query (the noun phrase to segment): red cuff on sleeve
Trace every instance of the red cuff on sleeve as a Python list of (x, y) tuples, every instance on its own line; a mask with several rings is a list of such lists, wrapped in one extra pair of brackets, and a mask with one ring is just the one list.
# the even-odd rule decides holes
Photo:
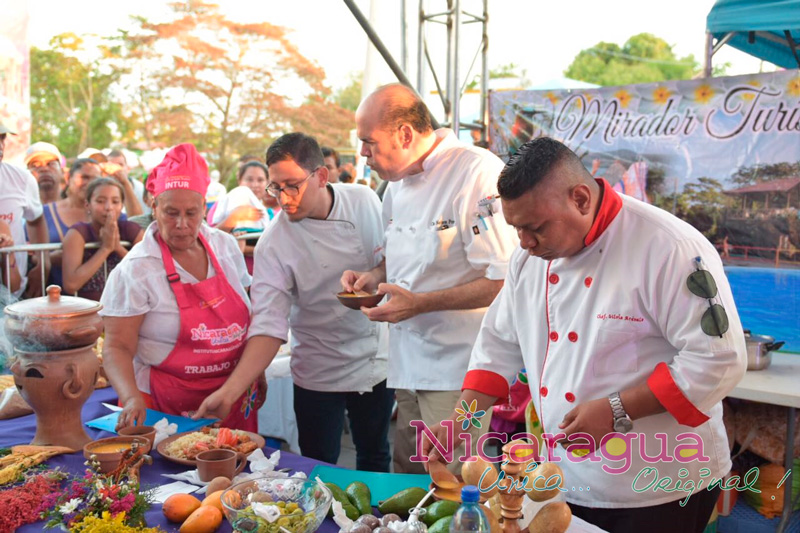
[(658, 364), (647, 381), (648, 386), (659, 401), (680, 424), (692, 427), (696, 427), (706, 422), (709, 418), (695, 407), (686, 397), (674, 381), (667, 364), (662, 362)]
[(462, 387), (462, 391), (466, 389), (474, 390), (498, 398), (496, 404), (503, 404), (508, 400), (509, 386), (507, 380), (502, 376), (494, 372), (486, 370), (476, 369), (467, 372)]

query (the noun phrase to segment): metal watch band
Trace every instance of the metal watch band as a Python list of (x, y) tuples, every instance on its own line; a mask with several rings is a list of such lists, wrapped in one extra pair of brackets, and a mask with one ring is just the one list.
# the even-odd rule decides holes
[(608, 398), (612, 409), (612, 413), (614, 420), (627, 417), (628, 416), (622, 404), (620, 396), (618, 392), (613, 392), (615, 393), (610, 394)]

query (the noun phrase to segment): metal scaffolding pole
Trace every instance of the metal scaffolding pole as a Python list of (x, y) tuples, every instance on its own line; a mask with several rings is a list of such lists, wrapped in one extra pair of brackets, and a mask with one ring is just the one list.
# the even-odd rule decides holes
[[(488, 17), (488, 0), (480, 0), (483, 9), (481, 17), (462, 10), (462, 5), (476, 0), (446, 0), (446, 11), (427, 13), (425, 7), (425, 0), (419, 0), (417, 47), (417, 66), (416, 91), (418, 95), (422, 93), (425, 85), (424, 81), (427, 63), (433, 76), (443, 107), (446, 124), (457, 132), (462, 129), (481, 130), (481, 140), (486, 141), (488, 128)], [(460, 119), (460, 107), (461, 95), (472, 72), (473, 63), (462, 77), (460, 69), (461, 29), (463, 24), (481, 23), (482, 27), (481, 38), (475, 56), (481, 54), (480, 113), (478, 121), (464, 124)], [(405, 0), (401, 0), (401, 32), (403, 41), (401, 51), (403, 69), (398, 65), (382, 42), (380, 38), (352, 0), (343, 0), (364, 30), (368, 37), (397, 77), (399, 81), (410, 88), (414, 88), (406, 76), (407, 64), (407, 54), (405, 10)], [(426, 29), (430, 23), (446, 25), (446, 65), (444, 83), (440, 83), (441, 77), (437, 74), (427, 46)], [(438, 121), (434, 118), (435, 114), (431, 111), (434, 127), (439, 127)]]
[[(425, 8), (425, 0), (420, 0), (419, 7), (417, 82), (418, 91), (422, 92), (422, 83), (426, 62), (429, 67), (442, 102), (446, 125), (452, 128), (457, 132), (461, 129), (472, 129), (481, 131), (481, 139), (485, 141), (488, 128), (487, 98), (488, 100), (488, 0), (481, 0), (482, 8), (482, 16), (474, 15), (461, 8), (471, 0), (446, 0), (446, 11), (426, 13)], [(480, 115), (477, 122), (469, 123), (462, 122), (460, 109), (461, 97), (478, 55), (481, 59), (480, 108)], [(435, 67), (430, 59), (426, 43), (426, 28), (431, 23), (446, 25), (446, 62), (444, 83), (438, 83), (441, 78), (437, 73)], [(462, 75), (460, 57), (463, 46), (461, 35), (462, 25), (481, 22), (482, 27), (481, 38), (472, 63), (466, 73)]]
[[(397, 63), (378, 35), (374, 30), (367, 19), (355, 4), (353, 0), (343, 0), (365, 32), (372, 43), (401, 83), (405, 85), (414, 91), (414, 88), (406, 76), (404, 72)], [(438, 122), (432, 114), (431, 119), (435, 127), (439, 127)]]

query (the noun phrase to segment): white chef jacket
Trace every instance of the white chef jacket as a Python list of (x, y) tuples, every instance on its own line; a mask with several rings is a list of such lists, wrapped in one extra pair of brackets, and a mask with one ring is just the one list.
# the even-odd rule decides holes
[[(611, 475), (600, 467), (621, 467), (624, 461), (571, 462), (561, 444), (555, 447), (567, 487), (590, 487), (590, 491), (569, 491), (566, 500), (584, 506), (615, 508), (654, 506), (686, 497), (686, 492), (632, 491), (635, 476), (646, 466), (656, 467), (660, 476), (679, 480), (679, 470), (686, 467), (692, 480), (719, 478), (730, 470), (731, 464), (720, 402), (743, 376), (746, 369), (746, 349), (741, 325), (719, 255), (711, 244), (694, 228), (660, 209), (614, 192), (603, 180), (604, 198), (596, 221), (587, 238), (587, 247), (573, 257), (544, 261), (519, 248), (513, 255), (503, 290), (488, 311), (477, 340), (463, 387), (505, 397), (503, 389), (522, 366), (527, 370), (534, 405), (546, 433), (556, 434), (565, 415), (579, 404), (646, 382), (668, 412), (635, 420), (631, 434), (646, 434), (646, 454), (657, 457), (661, 446), (654, 434), (667, 433), (669, 456), (673, 458), (678, 435), (689, 431), (700, 436), (708, 461), (645, 463), (638, 452), (642, 439), (632, 441), (634, 450), (628, 473)], [(731, 326), (722, 338), (708, 336), (701, 330), (700, 319), (709, 306), (708, 301), (689, 292), (686, 278), (696, 269), (694, 258), (699, 256), (716, 281), (719, 293), (716, 301), (724, 306)], [(645, 477), (636, 484), (643, 489), (653, 477)], [(701, 478), (701, 468), (710, 470)]]
[(259, 239), (254, 252), (254, 273), (251, 294), (254, 312), (248, 336), (265, 335), (286, 341), (291, 327), (291, 369), (294, 383), (305, 389), (326, 392), (371, 392), (374, 385), (386, 379), (387, 337), (386, 325), (372, 322), (361, 312), (347, 308), (338, 301), (336, 294), (341, 291), (341, 274), (346, 270), (367, 271), (377, 266), (383, 259), (383, 238), (379, 199), (371, 189), (359, 185), (338, 183), (329, 186), (333, 194), (333, 205), (326, 220), (308, 218), (292, 223), (282, 210)]
[[(15, 245), (24, 245), (26, 241), (24, 225), (24, 221), (33, 221), (40, 217), (43, 211), (37, 182), (30, 172), (25, 169), (0, 161), (0, 219), (9, 225)], [(27, 283), (27, 252), (16, 252), (15, 256), (17, 267), (22, 278), (21, 288), (14, 294), (18, 295), (23, 292)]]
[[(412, 292), (427, 292), (452, 288), (483, 277), (494, 280), (504, 279), (508, 260), (518, 242), (516, 232), (504, 221), (499, 200), (495, 202), (497, 178), (503, 167), (502, 161), (487, 150), (461, 143), (450, 129), (441, 129), (434, 132), (441, 141), (423, 162), (423, 172), (389, 184), (384, 197), (383, 212), (386, 241), (386, 280)], [(422, 314), (390, 326), (389, 387), (423, 390), (459, 390), (466, 372), (470, 353), (486, 308), (477, 309), (441, 311)], [(488, 199), (488, 207), (479, 207), (478, 201)]]
[[(180, 315), (174, 294), (167, 279), (162, 260), (161, 250), (155, 237), (157, 223), (153, 222), (146, 230), (143, 240), (133, 247), (130, 251), (110, 274), (100, 301), (104, 308), (98, 313), (102, 316), (123, 317), (145, 315), (139, 331), (138, 347), (133, 362), (137, 387), (141, 392), (150, 393), (150, 368), (161, 364), (173, 349), (180, 329)], [(234, 237), (228, 233), (202, 225), (200, 230), (214, 252), (227, 280), (250, 309), (250, 301), (245, 290), (251, 282), (242, 254)], [(176, 261), (174, 265), (182, 283), (195, 283), (199, 282)], [(209, 260), (207, 278), (216, 275), (214, 268)]]

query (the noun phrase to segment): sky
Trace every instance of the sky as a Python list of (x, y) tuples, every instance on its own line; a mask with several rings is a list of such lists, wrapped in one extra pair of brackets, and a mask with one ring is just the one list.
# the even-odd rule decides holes
[[(534, 85), (560, 77), (578, 52), (601, 41), (624, 43), (630, 36), (643, 32), (652, 33), (672, 44), (677, 57), (693, 54), (701, 63), (705, 44), (705, 20), (714, 0), (674, 0), (670, 2), (655, 2), (651, 0), (573, 0), (560, 2), (531, 0), (489, 0), (489, 68), (512, 63), (519, 65)], [(367, 37), (342, 0), (261, 0), (217, 0), (222, 11), (236, 21), (267, 21), (293, 30), (291, 34), (301, 52), (324, 68), (330, 86), (335, 89), (347, 85), (350, 75), (364, 71), (367, 55)], [(105, 0), (27, 0), (30, 14), (29, 36), (33, 45), (45, 48), (53, 36), (63, 32), (109, 34), (117, 28), (130, 28), (129, 15), (140, 15), (156, 22), (170, 13), (164, 0), (137, 0), (130, 2), (109, 2)], [(401, 0), (372, 0), (378, 11), (372, 15), (376, 29), (398, 62), (401, 56)], [(759, 72), (760, 61), (727, 46), (715, 55), (715, 63), (731, 62), (730, 75)], [(417, 0), (406, 0), (410, 64), (408, 70), (412, 82), (416, 83)], [(460, 68), (466, 72), (479, 44), (479, 24), (465, 28), (460, 49)], [(433, 61), (440, 64), (439, 76), (444, 77), (444, 25), (430, 25), (427, 33)], [(395, 81), (390, 71), (378, 57), (371, 83), (378, 84)], [(462, 11), (481, 13), (481, 0), (461, 0)], [(425, 0), (428, 13), (444, 11), (446, 0)], [(370, 16), (370, 0), (356, 0), (365, 16)], [(433, 88), (432, 78), (426, 74), (426, 89)]]

